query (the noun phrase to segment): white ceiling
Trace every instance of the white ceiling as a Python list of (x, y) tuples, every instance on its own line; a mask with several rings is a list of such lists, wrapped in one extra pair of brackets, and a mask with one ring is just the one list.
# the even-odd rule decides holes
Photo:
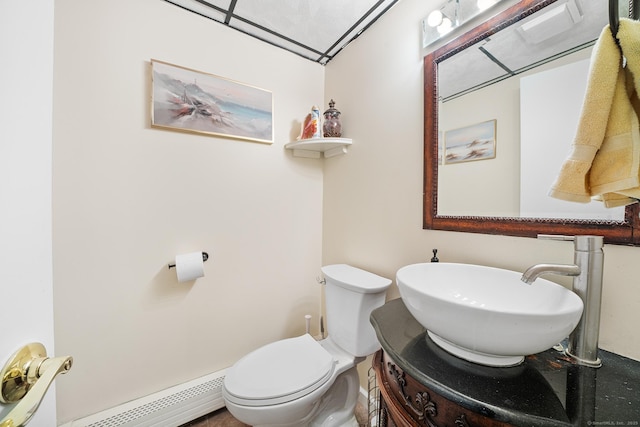
[[(439, 93), (443, 100), (454, 98), (526, 71), (538, 65), (592, 45), (608, 22), (608, 3), (604, 0), (558, 0), (557, 2), (485, 39), (440, 63), (438, 67)], [(523, 33), (522, 28), (544, 15), (555, 16), (553, 11), (569, 3), (575, 4), (580, 13), (579, 21), (571, 24), (560, 20), (551, 27), (540, 24), (543, 40), (529, 40)], [(543, 24), (551, 20), (547, 19)]]
[(207, 0), (163, 0), (167, 2), (237, 30), (321, 64), (326, 64), (351, 41), (356, 38), (399, 0)]

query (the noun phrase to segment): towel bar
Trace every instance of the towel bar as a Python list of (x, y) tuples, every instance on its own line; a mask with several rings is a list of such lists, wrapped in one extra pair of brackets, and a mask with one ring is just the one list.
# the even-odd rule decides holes
[[(610, 26), (613, 36), (616, 37), (618, 31), (619, 25), (619, 0), (609, 0), (609, 18)], [(640, 18), (640, 8), (638, 7), (637, 0), (629, 0), (629, 18), (637, 20)]]

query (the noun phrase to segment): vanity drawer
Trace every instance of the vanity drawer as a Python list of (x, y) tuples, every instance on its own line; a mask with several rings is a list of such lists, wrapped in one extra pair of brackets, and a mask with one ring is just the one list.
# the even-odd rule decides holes
[[(373, 362), (382, 399), (380, 413), (381, 425), (444, 427), (450, 426), (455, 427), (508, 427), (512, 425), (488, 418), (481, 414), (475, 413), (461, 406), (442, 397), (423, 385), (407, 374), (381, 349), (375, 356)], [(385, 414), (392, 422), (384, 424)]]

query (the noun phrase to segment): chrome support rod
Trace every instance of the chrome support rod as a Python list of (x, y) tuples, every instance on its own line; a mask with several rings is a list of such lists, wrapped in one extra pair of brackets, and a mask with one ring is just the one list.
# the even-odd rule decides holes
[(602, 364), (598, 356), (598, 345), (600, 324), (604, 253), (602, 249), (603, 245), (603, 236), (576, 236), (574, 243), (575, 247), (574, 260), (575, 264), (581, 267), (581, 274), (573, 279), (573, 291), (583, 300), (584, 308), (580, 321), (569, 337), (566, 353), (582, 365), (598, 367)]
[(574, 241), (574, 264), (540, 264), (532, 266), (523, 273), (522, 280), (530, 285), (539, 276), (547, 273), (573, 276), (573, 292), (577, 294), (583, 302), (583, 312), (578, 324), (569, 337), (566, 353), (578, 364), (593, 367), (601, 367), (601, 361), (598, 357), (598, 348), (603, 278), (604, 254), (602, 249), (604, 242), (603, 236), (580, 235), (575, 236), (538, 235), (538, 239)]

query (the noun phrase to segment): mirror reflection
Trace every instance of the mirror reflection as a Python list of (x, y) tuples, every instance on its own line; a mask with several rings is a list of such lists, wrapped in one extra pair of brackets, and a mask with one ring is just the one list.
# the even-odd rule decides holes
[(568, 153), (570, 144), (575, 134), (586, 86), (591, 48), (608, 20), (608, 5), (607, 1), (558, 0), (465, 48), (437, 63), (438, 123), (437, 215), (455, 216), (558, 218), (611, 220), (623, 221), (625, 208), (606, 209), (601, 203), (577, 204), (549, 198), (547, 193)]
[[(574, 4), (581, 15), (576, 18), (572, 4), (559, 9), (539, 20), (537, 14), (551, 6), (567, 4), (569, 0), (521, 0), (424, 57), (424, 169), (423, 228), (430, 229), (530, 237), (540, 234), (582, 235), (587, 234), (604, 236), (605, 243), (640, 245), (640, 204), (627, 205), (622, 219), (609, 220), (612, 210), (595, 219), (590, 212), (563, 212), (555, 207), (549, 207), (531, 195), (527, 182), (537, 184), (539, 198), (546, 201), (551, 181), (558, 175), (560, 167), (551, 165), (551, 154), (557, 155), (560, 163), (567, 155), (577, 127), (564, 114), (570, 109), (557, 101), (580, 98), (576, 105), (581, 105), (584, 89), (571, 89), (580, 95), (569, 95), (569, 84), (561, 83), (559, 88), (552, 88), (562, 78), (552, 73), (566, 71), (573, 75), (579, 71), (567, 67), (584, 67), (589, 59), (593, 42), (608, 22), (607, 12), (611, 4), (612, 16), (628, 16), (628, 6), (617, 0), (601, 1), (575, 0)], [(571, 27), (586, 26), (593, 16), (596, 22), (585, 40), (563, 44), (570, 38), (566, 33), (550, 31), (561, 21), (572, 21)], [(477, 133), (469, 147), (456, 147), (447, 164), (447, 133), (453, 131), (453, 142), (463, 130)], [(546, 53), (526, 62), (518, 61), (521, 52), (534, 50), (535, 40), (546, 46), (538, 50)], [(502, 30), (513, 31), (506, 41), (519, 41), (518, 48), (512, 44), (503, 48), (493, 47), (493, 41), (503, 37)], [(545, 29), (538, 35), (532, 33), (531, 21)], [(496, 60), (509, 52), (516, 52), (516, 59)], [(487, 122), (495, 122), (493, 134), (483, 125)], [(549, 46), (562, 46), (559, 52), (548, 53)], [(447, 71), (447, 61), (462, 61)], [(465, 64), (461, 55), (469, 52), (471, 59)], [(520, 136), (524, 136), (532, 141), (521, 145)], [(523, 42), (523, 31), (533, 35)], [(598, 7), (596, 12), (587, 12), (588, 6)], [(567, 136), (556, 136), (562, 130), (568, 132)], [(519, 25), (527, 22), (529, 26), (521, 30)], [(562, 112), (561, 120), (550, 124)], [(472, 76), (480, 78), (464, 84)], [(573, 207), (583, 207), (588, 205), (575, 203)], [(492, 72), (497, 64), (502, 71)], [(542, 88), (550, 92), (541, 96)], [(541, 135), (532, 130), (549, 132)], [(521, 216), (525, 211), (532, 216)], [(580, 114), (580, 107), (573, 114)]]

